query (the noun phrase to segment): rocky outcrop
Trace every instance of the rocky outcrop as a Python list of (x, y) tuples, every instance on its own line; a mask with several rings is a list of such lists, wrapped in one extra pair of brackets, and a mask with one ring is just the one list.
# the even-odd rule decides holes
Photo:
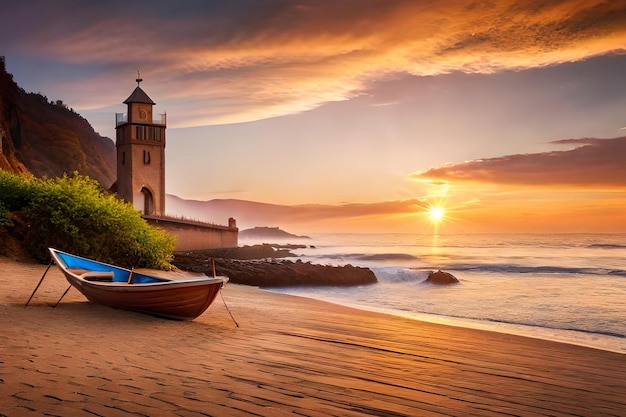
[(305, 248), (305, 245), (282, 245), (265, 243), (254, 245), (246, 245), (238, 247), (206, 249), (200, 250), (180, 252), (175, 255), (177, 259), (185, 258), (186, 259), (221, 258), (243, 260), (255, 260), (275, 258), (297, 257), (290, 250), (292, 249)]
[(429, 283), (437, 285), (445, 285), (456, 284), (460, 281), (453, 275), (447, 272), (439, 270), (438, 271), (434, 271), (430, 273), (428, 277), (423, 282)]
[[(295, 256), (287, 249), (275, 248), (271, 245), (254, 245), (249, 247), (202, 251), (180, 252), (175, 253), (173, 264), (183, 270), (203, 273), (209, 276), (215, 274), (229, 277), (230, 282), (247, 285), (263, 287), (298, 286), (352, 286), (376, 283), (377, 279), (372, 271), (367, 268), (355, 267), (351, 265), (341, 266), (331, 266), (306, 263), (299, 260), (294, 261), (280, 258)], [(251, 257), (254, 252), (260, 257), (255, 260)], [(230, 258), (213, 256), (218, 254), (230, 256)], [(247, 260), (237, 259), (244, 256)], [(267, 256), (273, 254), (277, 256)]]

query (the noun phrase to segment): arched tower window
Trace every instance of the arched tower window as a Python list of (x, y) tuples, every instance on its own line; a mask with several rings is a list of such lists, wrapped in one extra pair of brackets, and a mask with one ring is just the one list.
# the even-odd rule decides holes
[(150, 190), (145, 187), (143, 187), (141, 191), (143, 195), (144, 199), (144, 210), (143, 208), (144, 215), (150, 215), (154, 214), (154, 201), (153, 196)]

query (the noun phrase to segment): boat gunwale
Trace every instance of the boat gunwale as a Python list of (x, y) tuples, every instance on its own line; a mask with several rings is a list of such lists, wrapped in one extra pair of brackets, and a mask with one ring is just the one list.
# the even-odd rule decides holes
[[(71, 254), (54, 248), (48, 248), (55, 261), (65, 274), (69, 274), (75, 279), (86, 285), (103, 288), (146, 288), (153, 287), (156, 289), (165, 286), (169, 286), (173, 285), (181, 287), (185, 287), (196, 286), (206, 284), (215, 284), (220, 283), (224, 286), (228, 281), (228, 277), (224, 276), (208, 277), (196, 277), (180, 279), (176, 279), (153, 276), (142, 272), (136, 274), (158, 279), (158, 281), (146, 283), (136, 282), (138, 283), (131, 283), (119, 281), (107, 281), (89, 280), (74, 272), (67, 265), (57, 254), (62, 254), (92, 262), (115, 269), (131, 273), (131, 270), (121, 267)], [(107, 271), (86, 270), (90, 272), (109, 272)]]

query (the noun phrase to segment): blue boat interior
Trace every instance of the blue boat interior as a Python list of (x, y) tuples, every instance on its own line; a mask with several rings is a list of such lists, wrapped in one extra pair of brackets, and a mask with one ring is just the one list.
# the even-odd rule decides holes
[[(131, 271), (127, 269), (85, 258), (58, 251), (54, 251), (60, 261), (64, 264), (66, 268), (75, 269), (83, 269), (88, 271), (113, 273), (112, 282), (128, 282), (128, 278)], [(155, 283), (168, 281), (167, 279), (144, 274), (136, 272), (133, 272), (132, 283)], [(92, 279), (95, 280), (103, 280), (101, 279)]]

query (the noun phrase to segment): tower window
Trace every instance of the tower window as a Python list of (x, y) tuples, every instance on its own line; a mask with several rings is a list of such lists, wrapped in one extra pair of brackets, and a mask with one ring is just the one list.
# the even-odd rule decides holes
[(135, 126), (135, 140), (145, 140), (159, 142), (164, 142), (164, 129), (159, 127), (151, 126)]

